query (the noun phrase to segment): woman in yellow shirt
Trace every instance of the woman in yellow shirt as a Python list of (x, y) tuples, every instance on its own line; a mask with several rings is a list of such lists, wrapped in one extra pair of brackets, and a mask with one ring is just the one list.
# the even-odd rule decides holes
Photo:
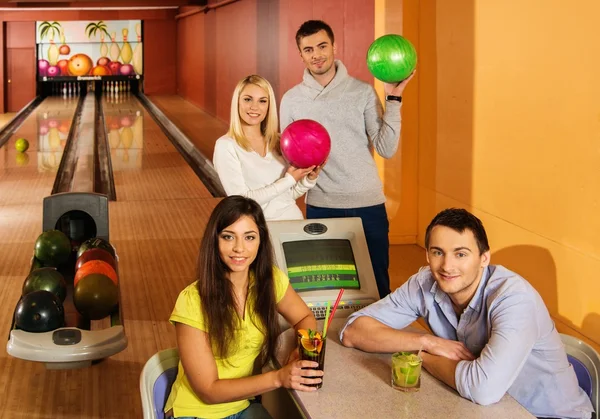
[(277, 338), (280, 332), (277, 313), (281, 314), (294, 328), (316, 329), (316, 321), (311, 311), (292, 288), (286, 275), (274, 266), (273, 253), (265, 219), (259, 204), (250, 199), (239, 196), (230, 196), (221, 201), (210, 216), (201, 244), (197, 270), (197, 280), (180, 293), (170, 319), (175, 325), (180, 358), (178, 374), (165, 407), (167, 418), (212, 418), (245, 419), (270, 418), (268, 412), (258, 403), (249, 403), (253, 397), (281, 387), (304, 391), (316, 391), (307, 385), (321, 382), (322, 370), (300, 370), (319, 367), (316, 362), (293, 360), (280, 369), (252, 376), (256, 358), (263, 366), (275, 358)]

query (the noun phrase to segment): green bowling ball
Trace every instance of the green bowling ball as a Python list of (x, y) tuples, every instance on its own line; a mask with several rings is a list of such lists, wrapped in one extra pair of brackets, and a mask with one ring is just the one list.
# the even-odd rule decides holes
[(101, 238), (95, 237), (96, 238), (91, 238), (82, 243), (79, 248), (77, 252), (77, 259), (86, 251), (91, 249), (98, 248), (103, 249), (107, 251), (111, 254), (113, 258), (116, 258), (116, 253), (112, 245), (108, 241)]
[(417, 62), (417, 55), (414, 46), (405, 38), (399, 35), (389, 34), (380, 37), (373, 42), (369, 48), (367, 54), (367, 65), (369, 70), (373, 75), (377, 79), (387, 83), (397, 83), (407, 78), (415, 70)]
[(67, 285), (63, 275), (54, 268), (50, 267), (44, 267), (33, 270), (24, 281), (22, 289), (22, 295), (26, 295), (32, 292), (37, 291), (44, 290), (52, 293), (58, 297), (62, 304), (65, 300), (67, 292)]
[(34, 251), (34, 256), (45, 265), (48, 266), (58, 267), (67, 261), (71, 253), (71, 243), (69, 239), (62, 231), (56, 230), (49, 230), (42, 233), (36, 240)]
[(25, 152), (29, 147), (29, 143), (26, 139), (22, 138), (18, 138), (15, 143), (15, 147), (17, 151), (21, 152)]

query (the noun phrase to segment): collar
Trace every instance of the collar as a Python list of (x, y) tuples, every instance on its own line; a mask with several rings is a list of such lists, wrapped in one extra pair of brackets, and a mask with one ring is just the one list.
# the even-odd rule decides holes
[[(489, 276), (489, 265), (483, 271), (481, 279), (477, 289), (474, 295), (470, 301), (467, 307), (477, 312), (481, 310), (482, 303), (484, 290), (486, 286)], [(448, 298), (449, 300), (449, 296), (439, 288), (437, 282), (433, 276), (433, 273), (430, 271), (432, 278), (433, 283), (430, 289), (430, 291), (434, 296), (436, 303), (440, 304), (443, 299)]]
[(336, 73), (334, 77), (328, 85), (324, 87), (319, 83), (316, 80), (312, 75), (309, 70), (305, 68), (303, 76), (303, 84), (310, 89), (313, 93), (313, 99), (325, 90), (329, 90), (340, 84), (342, 82), (348, 77), (348, 72), (346, 68), (343, 63), (339, 60), (335, 60), (334, 64), (336, 68)]

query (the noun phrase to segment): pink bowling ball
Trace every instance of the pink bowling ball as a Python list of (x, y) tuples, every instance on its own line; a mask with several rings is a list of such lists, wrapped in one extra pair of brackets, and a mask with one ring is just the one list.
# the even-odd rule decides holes
[(38, 59), (38, 68), (39, 76), (47, 76), (47, 72), (50, 65), (48, 61), (44, 59), (40, 59), (39, 61)]
[(56, 77), (61, 75), (61, 68), (58, 66), (49, 66), (47, 70), (47, 76), (52, 77)]
[(130, 64), (125, 64), (120, 67), (119, 71), (121, 75), (127, 76), (131, 75), (135, 75), (135, 72), (133, 66)]
[(306, 119), (302, 119), (293, 122), (281, 133), (280, 144), (282, 154), (289, 164), (298, 168), (306, 168), (314, 165), (317, 166), (322, 164), (326, 161), (331, 149), (331, 139), (326, 129), (319, 123), (313, 120)]

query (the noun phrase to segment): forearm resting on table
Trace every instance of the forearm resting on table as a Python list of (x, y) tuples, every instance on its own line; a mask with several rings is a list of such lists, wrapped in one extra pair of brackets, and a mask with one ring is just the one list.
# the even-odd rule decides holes
[(429, 373), (442, 382), (456, 390), (455, 373), (459, 361), (452, 360), (444, 357), (430, 354), (422, 351), (421, 356), (423, 360), (423, 366)]
[(344, 332), (342, 342), (344, 346), (360, 349), (364, 351), (371, 352), (390, 353), (400, 351), (416, 351), (422, 349), (425, 344), (426, 335), (399, 330), (391, 328), (372, 318), (363, 316), (356, 319)]
[(201, 400), (207, 404), (216, 404), (244, 400), (267, 392), (281, 387), (282, 385), (278, 375), (278, 370), (265, 373), (249, 377), (233, 379), (218, 379), (207, 386), (201, 386), (194, 382), (192, 378), (188, 377), (194, 391)]

